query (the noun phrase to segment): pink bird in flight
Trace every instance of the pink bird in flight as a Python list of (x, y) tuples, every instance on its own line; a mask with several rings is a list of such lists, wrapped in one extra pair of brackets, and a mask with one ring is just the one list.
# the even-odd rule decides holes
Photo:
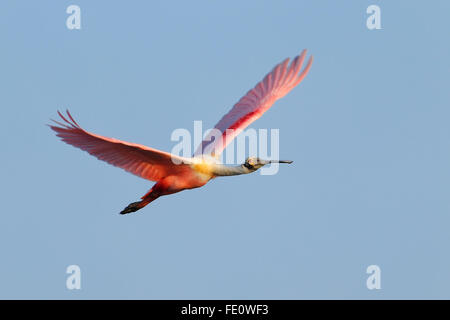
[(140, 201), (129, 204), (120, 214), (125, 214), (137, 211), (161, 196), (175, 193), (187, 189), (199, 188), (215, 177), (246, 174), (254, 172), (265, 165), (271, 163), (292, 163), (292, 161), (280, 160), (265, 160), (255, 157), (248, 157), (242, 165), (234, 166), (224, 165), (218, 161), (218, 157), (230, 142), (243, 130), (270, 108), (275, 101), (283, 97), (302, 81), (309, 71), (313, 60), (311, 55), (305, 68), (301, 71), (306, 54), (306, 49), (289, 64), (289, 57), (279, 64), (260, 82), (236, 103), (230, 111), (214, 127), (222, 134), (221, 139), (213, 139), (210, 135), (204, 139), (193, 157), (187, 158), (179, 156), (145, 146), (102, 136), (88, 132), (79, 126), (68, 111), (66, 117), (57, 111), (64, 123), (52, 120), (59, 126), (49, 125), (63, 141), (75, 147), (79, 148), (104, 161), (145, 179), (156, 182)]

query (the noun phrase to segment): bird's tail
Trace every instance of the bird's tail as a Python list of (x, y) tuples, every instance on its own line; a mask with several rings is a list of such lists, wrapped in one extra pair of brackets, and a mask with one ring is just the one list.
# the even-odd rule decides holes
[(160, 196), (160, 195), (155, 192), (151, 189), (147, 194), (143, 196), (141, 201), (130, 203), (125, 209), (120, 212), (122, 215), (137, 211), (141, 209)]

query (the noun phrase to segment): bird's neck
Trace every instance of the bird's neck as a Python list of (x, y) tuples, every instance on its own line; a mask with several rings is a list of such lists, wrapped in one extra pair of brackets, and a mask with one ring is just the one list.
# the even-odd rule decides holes
[(233, 166), (229, 166), (221, 164), (215, 164), (213, 170), (213, 174), (216, 176), (229, 176), (247, 174), (255, 171), (256, 170), (251, 170), (246, 167), (243, 165)]

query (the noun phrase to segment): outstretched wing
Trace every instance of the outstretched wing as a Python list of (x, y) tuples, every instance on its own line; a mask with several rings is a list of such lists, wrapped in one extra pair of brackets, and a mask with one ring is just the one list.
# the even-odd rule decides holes
[(105, 137), (91, 133), (82, 129), (67, 111), (68, 120), (58, 111), (59, 115), (66, 124), (55, 121), (59, 126), (49, 125), (64, 142), (88, 152), (90, 154), (110, 164), (121, 168), (131, 173), (148, 180), (157, 181), (166, 176), (181, 174), (191, 169), (187, 163), (189, 160), (172, 154), (147, 147), (142, 145), (130, 143), (111, 138)]
[(280, 63), (260, 82), (234, 105), (232, 109), (217, 123), (214, 129), (207, 135), (198, 148), (194, 155), (207, 154), (219, 156), (226, 147), (240, 132), (257, 119), (273, 105), (275, 101), (283, 97), (302, 81), (310, 69), (313, 59), (312, 55), (306, 66), (300, 74), (299, 74), (306, 55), (306, 49), (301, 54), (295, 58), (289, 66), (289, 58)]

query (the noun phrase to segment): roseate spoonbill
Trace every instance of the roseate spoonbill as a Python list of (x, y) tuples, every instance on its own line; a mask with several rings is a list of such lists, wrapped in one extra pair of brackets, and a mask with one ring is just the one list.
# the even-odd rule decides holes
[(213, 139), (207, 135), (192, 158), (186, 158), (141, 145), (105, 137), (91, 133), (81, 128), (67, 110), (67, 118), (58, 111), (59, 116), (65, 123), (54, 121), (57, 125), (49, 125), (64, 142), (79, 148), (104, 161), (145, 179), (157, 182), (140, 200), (132, 203), (119, 213), (125, 214), (139, 210), (160, 196), (171, 194), (187, 189), (191, 189), (203, 186), (211, 179), (220, 176), (228, 176), (252, 173), (269, 163), (292, 163), (292, 161), (280, 160), (265, 160), (250, 156), (242, 165), (230, 166), (219, 163), (217, 157), (240, 132), (257, 119), (273, 105), (275, 101), (283, 97), (302, 81), (310, 69), (313, 60), (311, 56), (305, 68), (300, 72), (306, 54), (306, 49), (289, 64), (289, 57), (279, 64), (260, 82), (235, 104), (231, 110), (216, 124), (215, 128), (222, 134), (221, 139)]

